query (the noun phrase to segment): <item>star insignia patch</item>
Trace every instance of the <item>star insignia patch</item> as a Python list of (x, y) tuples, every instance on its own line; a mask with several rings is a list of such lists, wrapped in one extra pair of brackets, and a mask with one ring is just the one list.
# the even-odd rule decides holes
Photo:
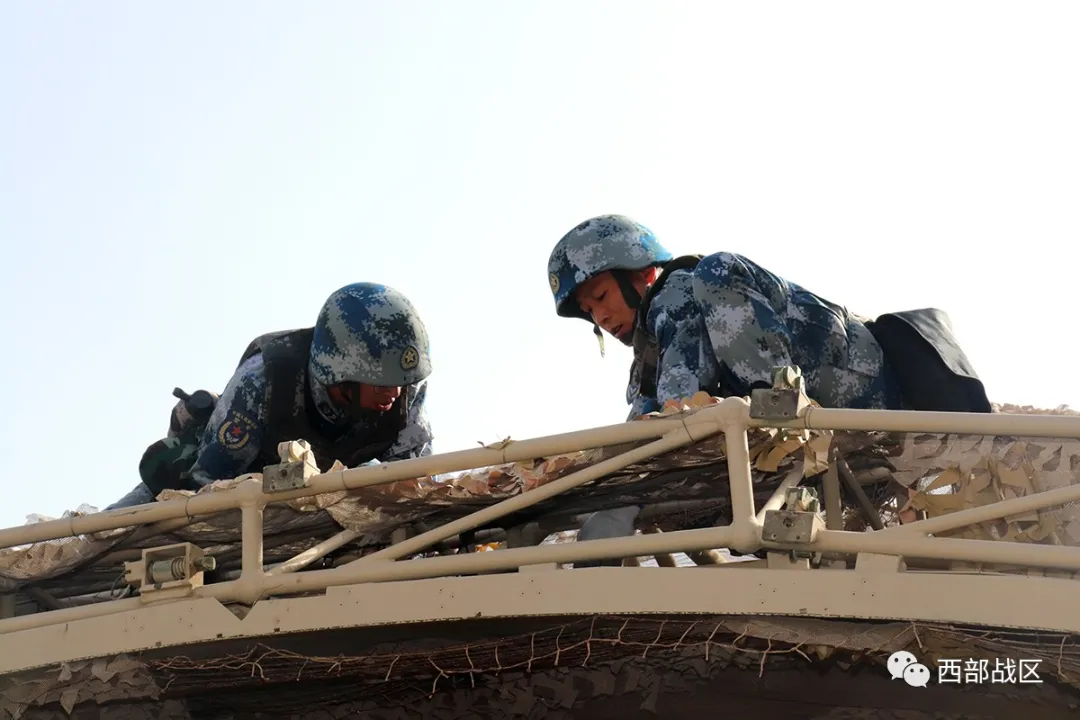
[(406, 370), (412, 370), (419, 364), (420, 358), (419, 353), (416, 348), (412, 346), (408, 346), (403, 351), (401, 355), (401, 367)]

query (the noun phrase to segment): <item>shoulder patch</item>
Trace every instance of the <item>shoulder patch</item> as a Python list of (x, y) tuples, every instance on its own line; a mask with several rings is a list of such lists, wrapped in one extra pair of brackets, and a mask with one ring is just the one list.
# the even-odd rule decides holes
[(559, 277), (554, 273), (549, 274), (549, 283), (553, 294), (557, 294), (560, 286)]
[(242, 448), (250, 441), (252, 432), (256, 430), (256, 423), (237, 410), (231, 410), (217, 432), (217, 441), (228, 450), (238, 450)]
[(420, 358), (419, 353), (415, 347), (409, 345), (402, 351), (400, 363), (402, 368), (406, 370), (410, 370), (416, 367), (419, 363)]

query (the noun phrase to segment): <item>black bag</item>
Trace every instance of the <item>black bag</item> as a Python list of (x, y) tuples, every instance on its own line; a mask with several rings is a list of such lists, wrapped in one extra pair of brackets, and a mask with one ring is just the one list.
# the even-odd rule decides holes
[(951, 323), (946, 313), (937, 309), (928, 308), (885, 314), (866, 324), (882, 348), (898, 379), (906, 409), (928, 411), (988, 413), (992, 412), (992, 407), (981, 382), (953, 334)]

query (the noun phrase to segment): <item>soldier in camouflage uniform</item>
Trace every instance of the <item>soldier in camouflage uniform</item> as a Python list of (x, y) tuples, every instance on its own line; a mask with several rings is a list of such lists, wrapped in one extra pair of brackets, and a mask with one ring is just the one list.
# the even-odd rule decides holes
[[(702, 390), (719, 397), (748, 395), (755, 387), (770, 387), (773, 367), (797, 365), (805, 377), (808, 395), (825, 406), (851, 408), (901, 408), (900, 390), (880, 346), (861, 319), (839, 306), (776, 276), (742, 256), (726, 252), (676, 261), (647, 228), (624, 216), (606, 215), (584, 221), (564, 236), (549, 255), (548, 278), (558, 315), (591, 321), (603, 348), (603, 331), (636, 350), (627, 395), (631, 418), (661, 409), (665, 401), (682, 399)], [(579, 539), (632, 535), (636, 507), (595, 513), (582, 527)], [(638, 309), (647, 293), (649, 298), (642, 313)], [(652, 288), (663, 272), (662, 286)]]
[(348, 467), (431, 455), (432, 432), (425, 413), (426, 379), (431, 371), (428, 334), (412, 303), (398, 291), (375, 283), (356, 283), (337, 290), (326, 301), (313, 328), (262, 335), (250, 344), (234, 374), (204, 423), (195, 423), (194, 440), (185, 446), (182, 437), (186, 430), (173, 424), (170, 438), (150, 446), (139, 468), (144, 482), (109, 509), (150, 503), (163, 488), (197, 489), (216, 480), (232, 478), (278, 462), (277, 445), (283, 441), (305, 439), (311, 445), (320, 469), (325, 471), (338, 459)]
[(549, 281), (559, 316), (583, 318), (593, 323), (598, 336), (602, 329), (639, 352), (649, 339), (656, 344), (655, 368), (645, 367), (638, 356), (626, 398), (632, 407), (631, 418), (660, 408), (666, 400), (687, 397), (702, 389), (718, 396), (747, 395), (752, 388), (771, 386), (772, 368), (788, 364), (800, 367), (806, 380), (808, 394), (824, 406), (852, 408), (900, 408), (902, 398), (880, 347), (862, 321), (847, 310), (773, 274), (744, 257), (726, 251), (705, 256), (688, 269), (669, 269), (662, 287), (652, 299), (642, 324), (636, 312), (646, 291), (673, 257), (647, 228), (623, 216), (599, 216), (577, 226), (561, 239), (548, 260)]

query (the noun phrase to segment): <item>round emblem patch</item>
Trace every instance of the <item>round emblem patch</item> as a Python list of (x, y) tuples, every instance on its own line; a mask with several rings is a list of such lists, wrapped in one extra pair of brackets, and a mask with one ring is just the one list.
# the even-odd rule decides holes
[(255, 424), (242, 414), (233, 410), (219, 428), (217, 434), (218, 442), (225, 448), (229, 450), (238, 450), (244, 447), (251, 439), (251, 434), (255, 428)]
[(557, 293), (560, 285), (559, 280), (556, 274), (551, 273), (549, 277), (549, 283), (553, 294)]
[(401, 357), (401, 367), (406, 370), (413, 370), (419, 363), (420, 358), (419, 353), (416, 348), (412, 346), (408, 346), (403, 350)]

